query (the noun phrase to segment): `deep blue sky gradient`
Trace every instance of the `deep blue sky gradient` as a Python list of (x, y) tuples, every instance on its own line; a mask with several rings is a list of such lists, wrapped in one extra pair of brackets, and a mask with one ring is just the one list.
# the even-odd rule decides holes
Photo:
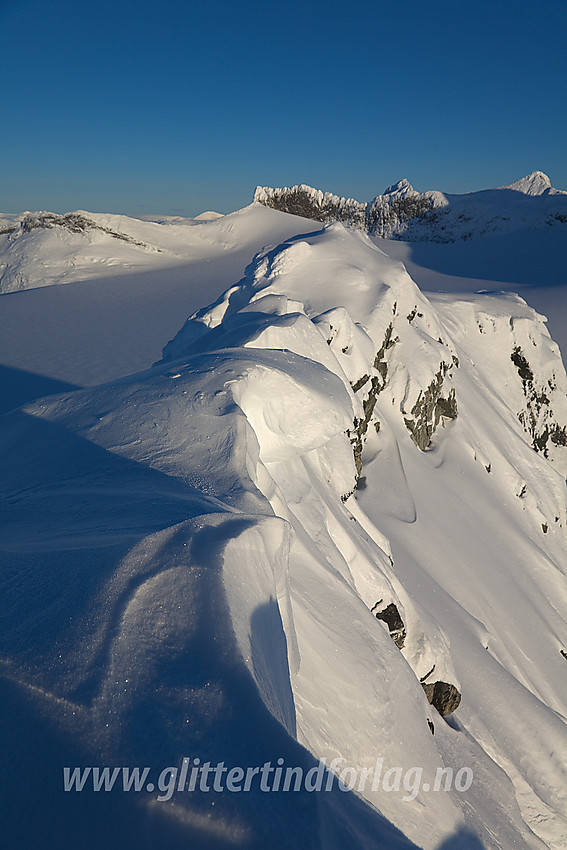
[(457, 0), (351, 0), (347, 2), (244, 0), (186, 0), (0, 0), (0, 211), (47, 209), (62, 212), (78, 208), (99, 211), (193, 215), (210, 208), (224, 213), (250, 203), (255, 185), (289, 185), (302, 182), (365, 201), (404, 176), (418, 189), (438, 188), (448, 192), (464, 192), (507, 183), (535, 169), (546, 171), (557, 188), (567, 188), (567, 3), (563, 0), (512, 0), (461, 2)]

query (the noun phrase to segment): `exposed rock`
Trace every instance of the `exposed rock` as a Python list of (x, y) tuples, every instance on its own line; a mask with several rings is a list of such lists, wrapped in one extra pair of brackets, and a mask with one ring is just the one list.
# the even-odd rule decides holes
[(434, 664), (432, 668), (425, 675), (420, 678), (420, 683), (423, 684), (429, 677), (434, 672), (436, 665)]
[(384, 340), (374, 359), (374, 368), (378, 371), (382, 378), (383, 383), (385, 385), (388, 369), (387, 363), (385, 357), (385, 352), (395, 345), (396, 339), (392, 339), (393, 329), (393, 325), (391, 322), (386, 330)]
[[(450, 683), (439, 681), (428, 683), (424, 682), (435, 671), (435, 664), (430, 671), (419, 680), (424, 690), (429, 703), (435, 707), (441, 716), (446, 716), (454, 712), (458, 707), (461, 701), (461, 695), (456, 686)], [(401, 651), (404, 647), (407, 634), (406, 628), (395, 602), (390, 603), (382, 610), (376, 610), (382, 603), (381, 599), (372, 609), (377, 619), (385, 622), (388, 627), (391, 638)], [(433, 724), (428, 720), (430, 731), (434, 734)]]
[(430, 704), (432, 704), (443, 717), (453, 713), (458, 707), (461, 701), (461, 695), (455, 686), (449, 683), (439, 681), (434, 683), (421, 683)]
[(409, 222), (422, 221), (432, 224), (435, 220), (436, 208), (446, 202), (441, 193), (435, 192), (417, 193), (407, 180), (402, 180), (369, 202), (359, 202), (351, 198), (340, 197), (329, 192), (323, 192), (304, 184), (280, 188), (258, 187), (255, 192), (254, 201), (277, 210), (323, 222), (338, 221), (385, 238), (395, 237), (405, 230)]
[(22, 218), (19, 227), (11, 227), (0, 231), (2, 233), (13, 233), (19, 231), (23, 233), (28, 233), (36, 229), (52, 229), (56, 227), (60, 227), (76, 234), (85, 233), (92, 231), (100, 231), (122, 241), (157, 252), (162, 252), (162, 249), (154, 248), (146, 243), (138, 241), (127, 235), (103, 226), (88, 218), (78, 213), (69, 213), (62, 215), (46, 212), (38, 212), (36, 213), (29, 213)]
[[(419, 680), (424, 690), (429, 703), (435, 707), (441, 716), (446, 716), (454, 712), (461, 702), (461, 695), (455, 685), (445, 682), (439, 681), (431, 683), (424, 682), (435, 670), (435, 664), (430, 671)], [(406, 628), (395, 602), (390, 603), (382, 610), (377, 610), (382, 603), (381, 599), (372, 609), (377, 619), (385, 622), (388, 627), (391, 638), (401, 651), (404, 647), (407, 634)], [(434, 734), (433, 724), (428, 720), (430, 731)]]
[[(407, 317), (408, 322), (411, 324), (415, 318), (416, 316), (420, 318), (423, 318), (423, 313), (419, 312), (418, 311), (417, 306), (415, 306), (410, 312)], [(442, 343), (442, 339), (440, 337), (438, 341)]]
[(290, 188), (272, 189), (258, 187), (255, 193), (254, 200), (268, 207), (291, 214), (322, 222), (338, 221), (365, 230), (366, 204), (350, 199), (340, 197), (328, 192), (323, 192), (302, 184)]
[(525, 388), (528, 383), (529, 384), (533, 383), (533, 372), (520, 347), (516, 345), (511, 355), (511, 359), (516, 366)]
[[(355, 416), (353, 430), (348, 433), (351, 440), (357, 473), (359, 477), (362, 471), (362, 459), (363, 441), (376, 404), (377, 398), (384, 385), (378, 376), (371, 377), (371, 386), (368, 395), (363, 401), (363, 409), (364, 415), (361, 419)], [(363, 386), (368, 382), (366, 380), (359, 386)]]
[(406, 629), (398, 609), (394, 603), (390, 603), (386, 608), (381, 611), (375, 611), (376, 607), (382, 603), (377, 603), (372, 610), (376, 618), (385, 622), (388, 627), (392, 639), (399, 649), (403, 649), (407, 635)]
[(548, 390), (552, 392), (556, 389), (555, 382), (550, 380), (543, 386), (537, 384), (533, 370), (520, 346), (516, 346), (512, 351), (511, 359), (516, 367), (521, 380), (526, 402), (526, 409), (518, 413), (518, 418), (524, 428), (531, 438), (533, 448), (547, 458), (549, 454), (548, 441), (557, 446), (567, 446), (567, 426), (554, 422)]
[[(352, 444), (357, 474), (360, 478), (362, 470), (362, 453), (364, 440), (374, 411), (378, 396), (385, 386), (388, 372), (388, 368), (385, 356), (387, 350), (395, 344), (396, 340), (392, 338), (393, 326), (391, 322), (386, 330), (383, 342), (374, 359), (373, 366), (378, 373), (372, 377), (366, 373), (351, 385), (354, 392), (358, 392), (370, 382), (370, 386), (367, 396), (363, 400), (363, 410), (364, 414), (362, 418), (355, 417), (353, 424), (353, 429), (348, 433)], [(375, 428), (378, 433), (380, 427), (380, 423), (375, 421)]]
[(354, 393), (359, 391), (370, 379), (370, 375), (366, 374), (359, 379), (351, 385)]
[(389, 238), (400, 232), (404, 231), (406, 224), (411, 221), (428, 219), (432, 220), (434, 216), (435, 200), (430, 194), (420, 195), (412, 190), (413, 194), (407, 194), (402, 196), (394, 195), (387, 191), (384, 195), (379, 195), (368, 205), (366, 213), (366, 230), (371, 233), (382, 237)]
[(341, 495), (341, 500), (343, 503), (345, 502), (353, 495), (357, 488), (356, 487), (345, 493)]
[(457, 415), (457, 403), (454, 389), (451, 389), (446, 399), (442, 394), (445, 376), (447, 369), (446, 364), (440, 363), (440, 369), (425, 392), (421, 392), (411, 411), (412, 418), (405, 418), (404, 421), (414, 442), (423, 451), (430, 445), (432, 436), (441, 418), (454, 419)]

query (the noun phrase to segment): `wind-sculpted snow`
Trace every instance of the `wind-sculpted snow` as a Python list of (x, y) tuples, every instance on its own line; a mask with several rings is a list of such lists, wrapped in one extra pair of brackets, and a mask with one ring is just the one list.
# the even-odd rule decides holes
[[(361, 234), (333, 224), (315, 236), (299, 238), (259, 254), (246, 270), (246, 276), (209, 308), (198, 311), (164, 349), (164, 360), (170, 360), (202, 348), (241, 345), (285, 348), (320, 361), (356, 391), (357, 406), (354, 427), (367, 431), (377, 395), (387, 384), (391, 402), (403, 416), (411, 433), (415, 435), (418, 425), (428, 429), (428, 438), (416, 440), (420, 448), (426, 448), (441, 416), (434, 406), (425, 412), (418, 409), (423, 396), (430, 392), (432, 380), (438, 384), (438, 399), (443, 393), (452, 399), (451, 376), (455, 363), (453, 349), (444, 341), (438, 320), (402, 265), (392, 261)], [(413, 358), (415, 350), (421, 352), (418, 359)], [(327, 344), (329, 351), (322, 344), (321, 335)]]
[[(40, 722), (48, 745), (36, 769), (43, 782), (63, 764), (180, 765), (184, 757), (229, 766), (295, 765), (309, 771), (320, 758), (352, 766), (357, 777), (383, 759), (385, 768), (421, 769), (428, 784), (440, 768), (471, 769), (475, 778), (466, 792), (418, 787), (414, 796), (368, 782), (357, 791), (299, 792), (180, 793), (160, 803), (156, 791), (112, 796), (107, 808), (86, 808), (78, 829), (82, 846), (100, 846), (101, 823), (109, 825), (115, 846), (327, 848), (563, 847), (565, 836), (565, 658), (567, 627), (565, 453), (560, 435), (567, 422), (565, 372), (541, 319), (516, 296), (424, 297), (405, 270), (361, 232), (333, 224), (267, 247), (255, 255), (239, 281), (188, 319), (152, 369), (102, 386), (40, 400), (4, 417), (0, 429), (6, 511), (1, 540), (6, 565), (1, 588), (7, 606), (0, 633), (6, 685), (3, 724), (15, 736)], [(53, 808), (41, 813), (42, 829), (57, 840), (66, 806), (52, 792)], [(17, 837), (35, 835), (26, 821)]]
[[(299, 490), (307, 489), (309, 472), (324, 479), (307, 498), (313, 502), (321, 485), (332, 507), (325, 522), (348, 540), (350, 522), (329, 472), (342, 440), (344, 463), (354, 477), (354, 465), (345, 431), (353, 413), (347, 388), (328, 370), (290, 352), (244, 350), (192, 357), (173, 369), (163, 367), (128, 381), (43, 402), (8, 419), (19, 435), (28, 434), (25, 451), (6, 428), (3, 448), (11, 460), (4, 549), (15, 550), (11, 565), (24, 571), (11, 599), (18, 625), (3, 634), (9, 680), (38, 702), (38, 709), (77, 741), (83, 758), (156, 765), (174, 764), (184, 755), (236, 765), (258, 765), (281, 758), (306, 770), (316, 763), (305, 747), (309, 728), (327, 704), (328, 749), (355, 764), (375, 762), (376, 732), (385, 722), (385, 708), (402, 681), (412, 694), (406, 710), (414, 725), (412, 755), (434, 773), (441, 762), (430, 750), (425, 696), (400, 654), (390, 658), (392, 643), (361, 600), (349, 568), (329, 533), (322, 544), (336, 563), (332, 565), (307, 543), (298, 541), (290, 553), (293, 513), (270, 470), (282, 461), (262, 459), (262, 447), (251, 424), (261, 393), (268, 389), (278, 396), (295, 384), (305, 405), (296, 430), (280, 436), (290, 471), (297, 465)], [(270, 794), (260, 806), (256, 794), (216, 798), (215, 819), (209, 824), (207, 795), (179, 795), (174, 807), (150, 805), (147, 816), (160, 822), (169, 813), (180, 833), (202, 845), (242, 840), (246, 846), (369, 847), (376, 839), (407, 846), (379, 815), (337, 790), (333, 795)], [(39, 574), (24, 566), (36, 557), (39, 539), (21, 540), (15, 532), (23, 513), (32, 508), (43, 548), (52, 552)], [(299, 698), (292, 690), (292, 673), (311, 687), (317, 680), (326, 691), (316, 708), (297, 717)], [(351, 634), (339, 657), (326, 657), (325, 647), (337, 638), (332, 621), (324, 622), (329, 605), (341, 610)], [(38, 594), (49, 601), (39, 629), (29, 622), (25, 599)], [(355, 691), (359, 705), (353, 722), (362, 729), (352, 741), (345, 740), (345, 709)], [(449, 822), (459, 824), (454, 801), (441, 792), (432, 810)], [(110, 535), (98, 503), (130, 520)], [(41, 499), (32, 486), (23, 506), (18, 492), (25, 477), (42, 481)], [(366, 544), (389, 569), (389, 558), (368, 539)], [(403, 805), (399, 796), (382, 807), (390, 812)], [(397, 759), (397, 751), (379, 734), (391, 759)], [(386, 576), (373, 585), (392, 594)], [(149, 503), (139, 504), (139, 489), (148, 491)], [(65, 469), (66, 486), (57, 479), (55, 469)], [(57, 647), (58, 664), (50, 664), (51, 646)], [(282, 511), (276, 516), (270, 502), (281, 503)], [(400, 740), (406, 719), (398, 718)]]
[(461, 195), (449, 194), (434, 190), (418, 193), (405, 178), (390, 187), (371, 201), (363, 203), (322, 192), (305, 185), (280, 188), (257, 187), (253, 201), (275, 209), (323, 222), (339, 221), (380, 237), (415, 242), (428, 241), (445, 243), (544, 226), (552, 226), (567, 223), (567, 192), (554, 189), (547, 175), (537, 171), (507, 186)]
[[(469, 302), (470, 313), (461, 320), (454, 299), (447, 297), (447, 311), (441, 320), (404, 271), (357, 234), (331, 225), (319, 234), (295, 240), (261, 253), (246, 270), (245, 278), (210, 307), (193, 316), (164, 351), (166, 361), (209, 346), (236, 346), (287, 349), (315, 360), (338, 375), (354, 396), (354, 418), (348, 433), (354, 452), (356, 475), (366, 485), (360, 496), (366, 507), (373, 489), (377, 491), (369, 513), (388, 514), (419, 527), (419, 511), (401, 454), (404, 450), (417, 459), (416, 448), (406, 449), (408, 435), (418, 447), (441, 457), (458, 437), (445, 436), (443, 425), (456, 419), (457, 432), (467, 433), (465, 456), (473, 458), (485, 476), (493, 474), (494, 464), (501, 465), (507, 499), (515, 500), (520, 511), (528, 510), (538, 547), (553, 523), (559, 539), (564, 539), (565, 497), (563, 480), (544, 463), (534, 477), (533, 435), (522, 412), (530, 409), (524, 383), (513, 361), (518, 345), (528, 346), (538, 380), (546, 384), (547, 396), (539, 402), (538, 434), (562, 434), (567, 420), (565, 375), (559, 355), (539, 317), (518, 298), (477, 297)], [(408, 634), (403, 651), (418, 678), (432, 688), (434, 681), (459, 683), (452, 665), (456, 662), (446, 643), (431, 641), (443, 621), (438, 612), (429, 621), (426, 612), (414, 608), (420, 593), (413, 593), (412, 605), (399, 585), (389, 594), (374, 586), (376, 575), (363, 570), (357, 578), (359, 592), (368, 606), (383, 611), (390, 605), (400, 612)], [(490, 414), (480, 418), (470, 409), (461, 425), (459, 382), (464, 360), (466, 380), (474, 361), (480, 370), (478, 381), (498, 387), (494, 408), (501, 411), (507, 437), (494, 448)], [(294, 527), (299, 525), (302, 537), (320, 539), (323, 521), (319, 507), (307, 527), (307, 500), (303, 497), (296, 506), (296, 488), (303, 477), (299, 468), (290, 473), (289, 461), (268, 467), (281, 492), (274, 504), (277, 514), (293, 505)], [(548, 438), (545, 449), (563, 470), (566, 458), (561, 440)], [(333, 445), (333, 463), (322, 467), (327, 476), (339, 468), (340, 451)], [(351, 488), (341, 495), (352, 508)], [(427, 528), (422, 532), (421, 545), (427, 549)], [(557, 565), (564, 570), (564, 558), (555, 556)], [(327, 347), (326, 351), (315, 331), (321, 332)], [(477, 352), (486, 339), (482, 360)], [(311, 490), (312, 472), (304, 487)], [(551, 581), (563, 583), (558, 572)], [(475, 395), (468, 387), (464, 399)], [(256, 433), (264, 434), (264, 420)], [(498, 632), (496, 623), (485, 628)], [(510, 688), (516, 682), (511, 670)], [(449, 506), (439, 507), (440, 517)], [(475, 491), (479, 504), (484, 499)]]

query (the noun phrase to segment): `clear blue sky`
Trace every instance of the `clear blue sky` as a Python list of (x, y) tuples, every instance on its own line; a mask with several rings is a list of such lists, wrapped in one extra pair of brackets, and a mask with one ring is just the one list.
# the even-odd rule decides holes
[(249, 204), (256, 184), (280, 186), (303, 182), (365, 201), (404, 176), (419, 190), (435, 188), (458, 193), (506, 183), (536, 169), (546, 171), (557, 188), (567, 188), (567, 3), (563, 0), (388, 0), (327, 0), (238, 0), (0, 0), (0, 210), (46, 209), (62, 212), (78, 208), (134, 214), (153, 213), (192, 215), (209, 208), (224, 212)]

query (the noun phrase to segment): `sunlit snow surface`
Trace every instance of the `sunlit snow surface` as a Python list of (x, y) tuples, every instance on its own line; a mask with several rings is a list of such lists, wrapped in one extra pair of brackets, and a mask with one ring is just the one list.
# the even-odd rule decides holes
[[(519, 350), (533, 373), (539, 431), (567, 424), (567, 382), (559, 353), (539, 316), (515, 295), (423, 295), (403, 266), (362, 233), (299, 219), (255, 205), (231, 216), (194, 225), (125, 221), (120, 226), (140, 242), (156, 227), (151, 263), (137, 274), (85, 280), (2, 296), (12, 320), (8, 366), (29, 378), (28, 404), (0, 419), (3, 478), (1, 666), (4, 687), (1, 708), (5, 748), (2, 803), (9, 846), (398, 848), (563, 848), (567, 842), (566, 796), (567, 627), (565, 448), (548, 440), (546, 460), (522, 425), (532, 411), (513, 354)], [(474, 783), (465, 793), (421, 791), (411, 802), (395, 791), (296, 793), (178, 793), (168, 802), (156, 802), (156, 793), (63, 794), (63, 765), (179, 765), (184, 756), (245, 767), (283, 760), (308, 770), (318, 759), (339, 757), (359, 771), (383, 757), (386, 767), (421, 768), (430, 779), (441, 766), (473, 769)], [(411, 438), (408, 421), (440, 372), (445, 399), (455, 392), (457, 418), (442, 417), (423, 452)], [(436, 665), (434, 679), (457, 685), (463, 700), (454, 715), (444, 720), (427, 701), (420, 682)], [(398, 606), (408, 633), (402, 651), (370, 610), (379, 602)], [(370, 386), (379, 387), (364, 439), (359, 487), (353, 449), (354, 427), (367, 413)], [(32, 401), (35, 396), (104, 378), (118, 380)], [(48, 325), (43, 349), (32, 331)], [(114, 231), (117, 217), (92, 216)]]

